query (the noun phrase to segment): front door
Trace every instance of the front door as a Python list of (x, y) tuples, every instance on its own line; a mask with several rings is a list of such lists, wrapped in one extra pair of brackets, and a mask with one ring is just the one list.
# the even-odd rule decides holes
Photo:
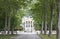
[(25, 29), (26, 32), (31, 32), (32, 31), (32, 27), (30, 26), (26, 26)]

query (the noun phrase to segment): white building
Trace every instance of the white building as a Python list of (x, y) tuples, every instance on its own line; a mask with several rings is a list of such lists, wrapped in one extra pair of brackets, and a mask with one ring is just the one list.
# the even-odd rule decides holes
[(34, 31), (34, 26), (33, 22), (34, 22), (33, 18), (30, 16), (24, 16), (22, 19), (22, 26), (24, 31), (27, 32), (34, 32), (35, 30)]

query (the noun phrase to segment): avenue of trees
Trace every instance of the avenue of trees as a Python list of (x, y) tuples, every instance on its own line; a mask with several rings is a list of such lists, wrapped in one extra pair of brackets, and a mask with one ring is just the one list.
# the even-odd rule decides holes
[(20, 27), (21, 19), (22, 15), (23, 15), (21, 10), (19, 9), (25, 5), (24, 2), (24, 0), (0, 0), (0, 31), (4, 31), (5, 34), (7, 30), (9, 35), (9, 31), (13, 31), (11, 33), (13, 34), (14, 29), (18, 27), (19, 25)]
[(38, 0), (38, 1), (34, 6), (36, 7), (32, 9), (33, 13), (32, 12), (33, 16), (34, 19), (40, 27), (41, 29), (41, 34), (42, 32), (42, 28), (44, 30), (44, 34), (46, 34), (47, 30), (49, 30), (49, 37), (51, 35), (52, 29), (55, 30), (56, 30), (56, 15), (57, 17), (56, 13), (57, 15), (56, 10), (56, 0), (44, 0), (46, 1), (42, 0)]
[[(57, 33), (56, 34), (57, 39), (60, 39), (60, 28), (59, 27), (60, 27), (60, 16), (59, 15), (60, 15), (60, 0), (38, 0), (34, 3), (32, 5), (30, 5), (31, 7), (30, 7), (31, 9), (30, 9), (32, 13), (31, 14), (33, 16), (34, 20), (36, 21), (34, 22), (35, 24), (34, 25), (35, 25), (35, 29), (37, 29), (38, 28), (39, 30), (41, 30), (41, 34), (43, 34), (43, 31), (44, 31), (44, 34), (46, 35), (47, 29), (49, 32), (48, 36), (51, 36), (53, 30), (55, 30)], [(38, 27), (38, 26), (40, 26)], [(40, 29), (39, 29), (40, 28)]]
[(38, 24), (41, 28), (41, 35), (43, 31), (44, 29), (44, 32), (45, 36), (48, 29), (49, 31), (48, 37), (49, 36), (51, 36), (53, 30), (56, 30), (57, 34), (56, 32), (56, 39), (60, 39), (60, 0), (44, 0), (46, 1), (42, 0), (38, 0), (38, 2), (33, 6), (35, 7), (31, 9), (33, 13), (32, 14), (34, 15), (32, 15), (34, 19), (36, 22), (35, 24)]
[(58, 33), (56, 35), (57, 39), (60, 39), (60, 0), (0, 0), (0, 31), (4, 31), (3, 34), (6, 34), (6, 30), (7, 31), (9, 32), (7, 33), (8, 35), (10, 30), (12, 35), (13, 33), (13, 31), (17, 29), (19, 29), (20, 23), (21, 23), (21, 19), (24, 14), (23, 15), (24, 11), (23, 12), (22, 7), (24, 9), (28, 9), (27, 12), (28, 10), (27, 14), (29, 11), (30, 16), (31, 14), (35, 21), (34, 24), (36, 31), (38, 27), (38, 30), (41, 30), (41, 34), (43, 34), (43, 30), (44, 32), (45, 36), (48, 29), (49, 33), (48, 36), (51, 36), (53, 30), (54, 30)]

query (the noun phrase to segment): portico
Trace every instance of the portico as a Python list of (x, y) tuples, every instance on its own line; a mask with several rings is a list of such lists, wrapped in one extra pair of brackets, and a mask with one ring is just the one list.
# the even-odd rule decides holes
[(24, 31), (27, 32), (31, 32), (35, 31), (34, 28), (34, 24), (33, 23), (34, 21), (32, 17), (30, 16), (24, 16), (22, 19), (22, 26)]

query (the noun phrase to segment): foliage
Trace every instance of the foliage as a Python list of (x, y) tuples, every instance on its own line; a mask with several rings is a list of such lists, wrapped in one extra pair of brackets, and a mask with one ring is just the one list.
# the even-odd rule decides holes
[[(7, 20), (7, 24), (8, 26), (9, 20), (8, 22), (9, 18), (11, 18), (10, 23), (10, 25), (11, 29), (17, 26), (20, 26), (21, 20), (21, 18), (23, 14), (20, 9), (25, 6), (26, 6), (25, 2), (24, 4), (25, 0), (0, 0), (0, 30), (4, 30), (6, 22), (5, 24), (6, 19)], [(9, 27), (5, 27), (7, 28)], [(7, 17), (8, 18), (6, 18), (6, 17)]]
[[(48, 26), (49, 26), (50, 15), (51, 13), (50, 6), (53, 1), (53, 11), (52, 20), (52, 24), (55, 25), (56, 25), (56, 0), (50, 1), (52, 0), (44, 0), (46, 1), (42, 0), (37, 0), (38, 2), (34, 4), (34, 8), (31, 9), (33, 18), (34, 18), (35, 22), (37, 21), (37, 22), (42, 24), (42, 23), (44, 20), (46, 21)], [(55, 26), (52, 27), (55, 29), (54, 27), (57, 27)], [(44, 18), (45, 15), (45, 19)], [(39, 25), (39, 24), (38, 23), (38, 25)]]

